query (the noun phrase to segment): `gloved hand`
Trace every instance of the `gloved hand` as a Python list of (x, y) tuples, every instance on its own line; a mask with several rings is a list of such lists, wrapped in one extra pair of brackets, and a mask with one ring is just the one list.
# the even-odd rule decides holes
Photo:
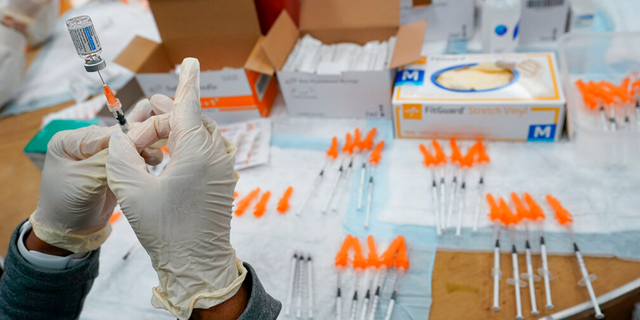
[[(120, 131), (119, 126), (107, 127), (92, 126), (75, 130), (63, 131), (56, 134), (49, 143), (42, 174), (42, 178), (38, 206), (29, 219), (36, 236), (41, 240), (53, 246), (77, 253), (95, 250), (106, 240), (112, 230), (108, 221), (116, 204), (116, 198), (108, 188), (105, 167), (108, 152), (107, 148), (112, 131)], [(146, 99), (138, 103), (129, 118), (131, 122), (130, 136), (138, 143), (137, 147), (150, 165), (158, 165), (162, 160), (161, 150), (144, 150), (158, 139), (157, 134), (168, 135), (168, 131), (163, 134), (159, 129), (168, 127), (169, 114), (153, 117), (142, 123), (134, 123), (151, 115), (149, 103)], [(160, 114), (163, 110), (154, 110)]]
[[(215, 122), (200, 115), (199, 60), (188, 58), (183, 61), (178, 88), (171, 112), (168, 148), (171, 159), (163, 173), (156, 177), (146, 171), (143, 159), (137, 154), (134, 141), (120, 132), (114, 132), (110, 140), (107, 164), (107, 174), (109, 185), (142, 245), (149, 255), (159, 280), (159, 286), (153, 289), (152, 304), (157, 308), (167, 309), (180, 319), (189, 319), (194, 308), (208, 309), (233, 297), (241, 287), (247, 272), (230, 244), (230, 224), (232, 215), (233, 195), (238, 176), (234, 169), (236, 149), (232, 142), (222, 137)], [(151, 102), (161, 98), (154, 96)]]

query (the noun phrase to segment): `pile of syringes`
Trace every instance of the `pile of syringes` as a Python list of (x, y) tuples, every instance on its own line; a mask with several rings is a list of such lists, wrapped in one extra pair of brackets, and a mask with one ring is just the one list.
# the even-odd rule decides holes
[(90, 17), (85, 15), (72, 18), (65, 22), (78, 55), (85, 60), (85, 70), (88, 72), (97, 72), (103, 84), (103, 90), (104, 94), (107, 99), (107, 105), (110, 111), (117, 120), (123, 132), (126, 133), (129, 131), (129, 125), (125, 117), (120, 101), (115, 96), (112, 90), (105, 82), (100, 72), (106, 67), (106, 62), (101, 58), (102, 49), (101, 44), (97, 35), (92, 21)]
[[(431, 188), (432, 200), (436, 217), (436, 230), (439, 237), (452, 226), (452, 219), (455, 210), (457, 217), (455, 229), (455, 236), (461, 236), (462, 221), (466, 214), (466, 192), (468, 185), (466, 179), (468, 173), (475, 165), (480, 171), (480, 176), (477, 187), (478, 198), (473, 218), (473, 232), (477, 232), (480, 206), (484, 188), (484, 172), (490, 159), (482, 142), (478, 141), (470, 147), (464, 156), (455, 139), (451, 139), (449, 143), (451, 152), (448, 158), (438, 140), (432, 140), (433, 154), (425, 145), (421, 144), (420, 149), (424, 158), (424, 164), (430, 169), (432, 179)], [(447, 188), (447, 174), (449, 170), (452, 180)]]
[[(547, 255), (547, 244), (545, 240), (542, 221), (546, 218), (542, 208), (529, 193), (524, 193), (522, 199), (516, 192), (510, 195), (512, 205), (515, 209), (515, 214), (508, 202), (501, 197), (497, 201), (489, 192), (486, 196), (490, 209), (489, 218), (494, 222), (495, 230), (494, 267), (492, 271), (493, 282), (493, 310), (500, 311), (499, 287), (502, 273), (500, 269), (500, 244), (502, 232), (508, 233), (511, 240), (512, 272), (512, 278), (507, 279), (507, 283), (515, 286), (516, 319), (524, 319), (520, 288), (528, 286), (530, 294), (531, 315), (538, 315), (539, 311), (537, 305), (534, 282), (539, 281), (541, 276), (544, 281), (545, 296), (547, 309), (553, 309), (550, 285), (551, 276)], [(568, 230), (571, 238), (574, 252), (583, 278), (578, 284), (586, 286), (597, 319), (605, 318), (599, 306), (591, 283), (597, 278), (593, 275), (589, 275), (571, 227), (572, 216), (552, 195), (546, 195), (550, 207), (554, 210), (557, 221)], [(532, 242), (530, 238), (530, 227), (539, 238), (542, 266), (538, 270), (539, 276), (534, 273), (532, 258)], [(527, 270), (524, 274), (519, 272), (517, 231), (524, 231), (525, 236), (524, 243)]]
[[(601, 81), (597, 82), (591, 81), (585, 82), (581, 80), (577, 80), (575, 84), (582, 97), (585, 108), (581, 111), (586, 111), (590, 114), (592, 119), (596, 120), (596, 114), (599, 114), (599, 121), (589, 121), (595, 123), (599, 122), (599, 126), (604, 131), (612, 132), (621, 131), (631, 131), (635, 126), (635, 131), (640, 131), (640, 79), (631, 79), (636, 78), (633, 74), (623, 79), (619, 85), (606, 81)], [(635, 121), (630, 120), (635, 117)]]
[[(343, 319), (343, 301), (342, 278), (348, 271), (348, 265), (351, 264), (353, 272), (355, 272), (354, 290), (348, 314), (348, 320), (374, 320), (383, 294), (383, 289), (388, 277), (389, 271), (395, 267), (395, 276), (392, 281), (393, 285), (393, 290), (390, 296), (384, 319), (389, 320), (393, 313), (402, 277), (409, 268), (407, 245), (403, 236), (397, 236), (382, 255), (378, 255), (374, 238), (371, 235), (367, 237), (368, 255), (365, 259), (358, 237), (347, 235), (335, 259), (338, 275), (338, 279), (336, 295), (336, 319)], [(358, 307), (361, 298), (359, 292), (365, 292), (359, 312)], [(362, 280), (366, 290), (360, 291)], [(350, 259), (350, 251), (353, 251), (353, 255)]]
[(314, 319), (314, 300), (313, 296), (314, 290), (313, 286), (314, 282), (313, 269), (313, 261), (310, 254), (306, 254), (306, 259), (304, 253), (297, 252), (292, 255), (290, 269), (289, 286), (287, 298), (284, 310), (284, 315), (290, 315), (293, 311), (293, 305), (295, 302), (295, 314), (296, 318), (303, 318), (304, 309), (304, 305), (303, 301), (306, 295), (307, 319)]
[[(364, 227), (368, 228), (371, 215), (374, 193), (374, 176), (375, 170), (381, 159), (381, 154), (385, 145), (384, 140), (374, 144), (374, 139), (377, 131), (374, 126), (363, 138), (360, 129), (356, 128), (353, 134), (346, 133), (341, 155), (339, 151), (339, 142), (337, 137), (333, 137), (331, 146), (327, 152), (327, 158), (319, 173), (312, 184), (311, 189), (307, 194), (296, 212), (299, 216), (304, 212), (308, 202), (314, 198), (327, 173), (328, 166), (335, 161), (339, 161), (339, 167), (330, 184), (329, 192), (324, 201), (321, 212), (325, 214), (330, 210), (337, 212), (342, 202), (343, 197), (350, 189), (351, 177), (359, 161), (359, 184), (357, 198), (357, 211), (365, 210)], [(364, 202), (365, 198), (365, 186), (366, 188), (366, 207)]]

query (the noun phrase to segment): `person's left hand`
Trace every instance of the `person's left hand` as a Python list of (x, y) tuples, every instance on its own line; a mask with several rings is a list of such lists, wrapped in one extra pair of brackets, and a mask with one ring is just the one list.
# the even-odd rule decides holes
[[(35, 234), (39, 239), (52, 246), (76, 253), (96, 250), (107, 238), (112, 230), (108, 221), (117, 203), (114, 194), (108, 189), (105, 165), (108, 155), (109, 140), (112, 132), (120, 130), (119, 126), (107, 127), (92, 126), (75, 130), (63, 131), (56, 134), (49, 143), (43, 170), (39, 200), (36, 210), (29, 219)], [(131, 129), (128, 134), (137, 144), (136, 146), (148, 165), (158, 165), (162, 160), (162, 152), (157, 149), (147, 149), (150, 145), (158, 140), (158, 136), (167, 136), (168, 132), (164, 133), (158, 131), (168, 127), (169, 115), (159, 108), (152, 108), (146, 99), (136, 105), (135, 109), (128, 118), (131, 124)], [(140, 124), (135, 122), (150, 118)], [(162, 115), (152, 117), (154, 113)]]

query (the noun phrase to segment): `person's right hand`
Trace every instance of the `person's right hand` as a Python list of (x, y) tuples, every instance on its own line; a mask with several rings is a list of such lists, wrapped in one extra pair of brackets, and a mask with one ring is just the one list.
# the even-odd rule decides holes
[[(168, 148), (171, 159), (163, 173), (157, 177), (148, 173), (144, 161), (136, 151), (135, 145), (128, 137), (117, 131), (111, 135), (107, 165), (107, 176), (109, 186), (116, 196), (124, 214), (128, 219), (140, 242), (149, 255), (159, 278), (159, 286), (153, 289), (152, 303), (155, 307), (167, 309), (180, 319), (188, 319), (194, 309), (207, 309), (220, 304), (234, 296), (241, 287), (247, 272), (230, 244), (230, 223), (232, 215), (233, 195), (238, 176), (234, 169), (236, 148), (230, 141), (222, 137), (215, 122), (200, 115), (199, 63), (196, 59), (188, 58), (183, 61), (179, 84), (170, 114)], [(157, 103), (158, 98), (167, 102), (167, 98), (153, 97), (151, 103)]]

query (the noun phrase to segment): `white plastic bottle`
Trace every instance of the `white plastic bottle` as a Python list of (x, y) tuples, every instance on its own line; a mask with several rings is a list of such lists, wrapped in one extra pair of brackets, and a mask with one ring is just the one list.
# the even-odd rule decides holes
[(513, 52), (518, 45), (519, 33), (518, 31), (521, 13), (521, 0), (486, 0), (482, 9), (482, 24), (481, 28), (482, 36), (482, 48), (485, 53), (504, 53)]

